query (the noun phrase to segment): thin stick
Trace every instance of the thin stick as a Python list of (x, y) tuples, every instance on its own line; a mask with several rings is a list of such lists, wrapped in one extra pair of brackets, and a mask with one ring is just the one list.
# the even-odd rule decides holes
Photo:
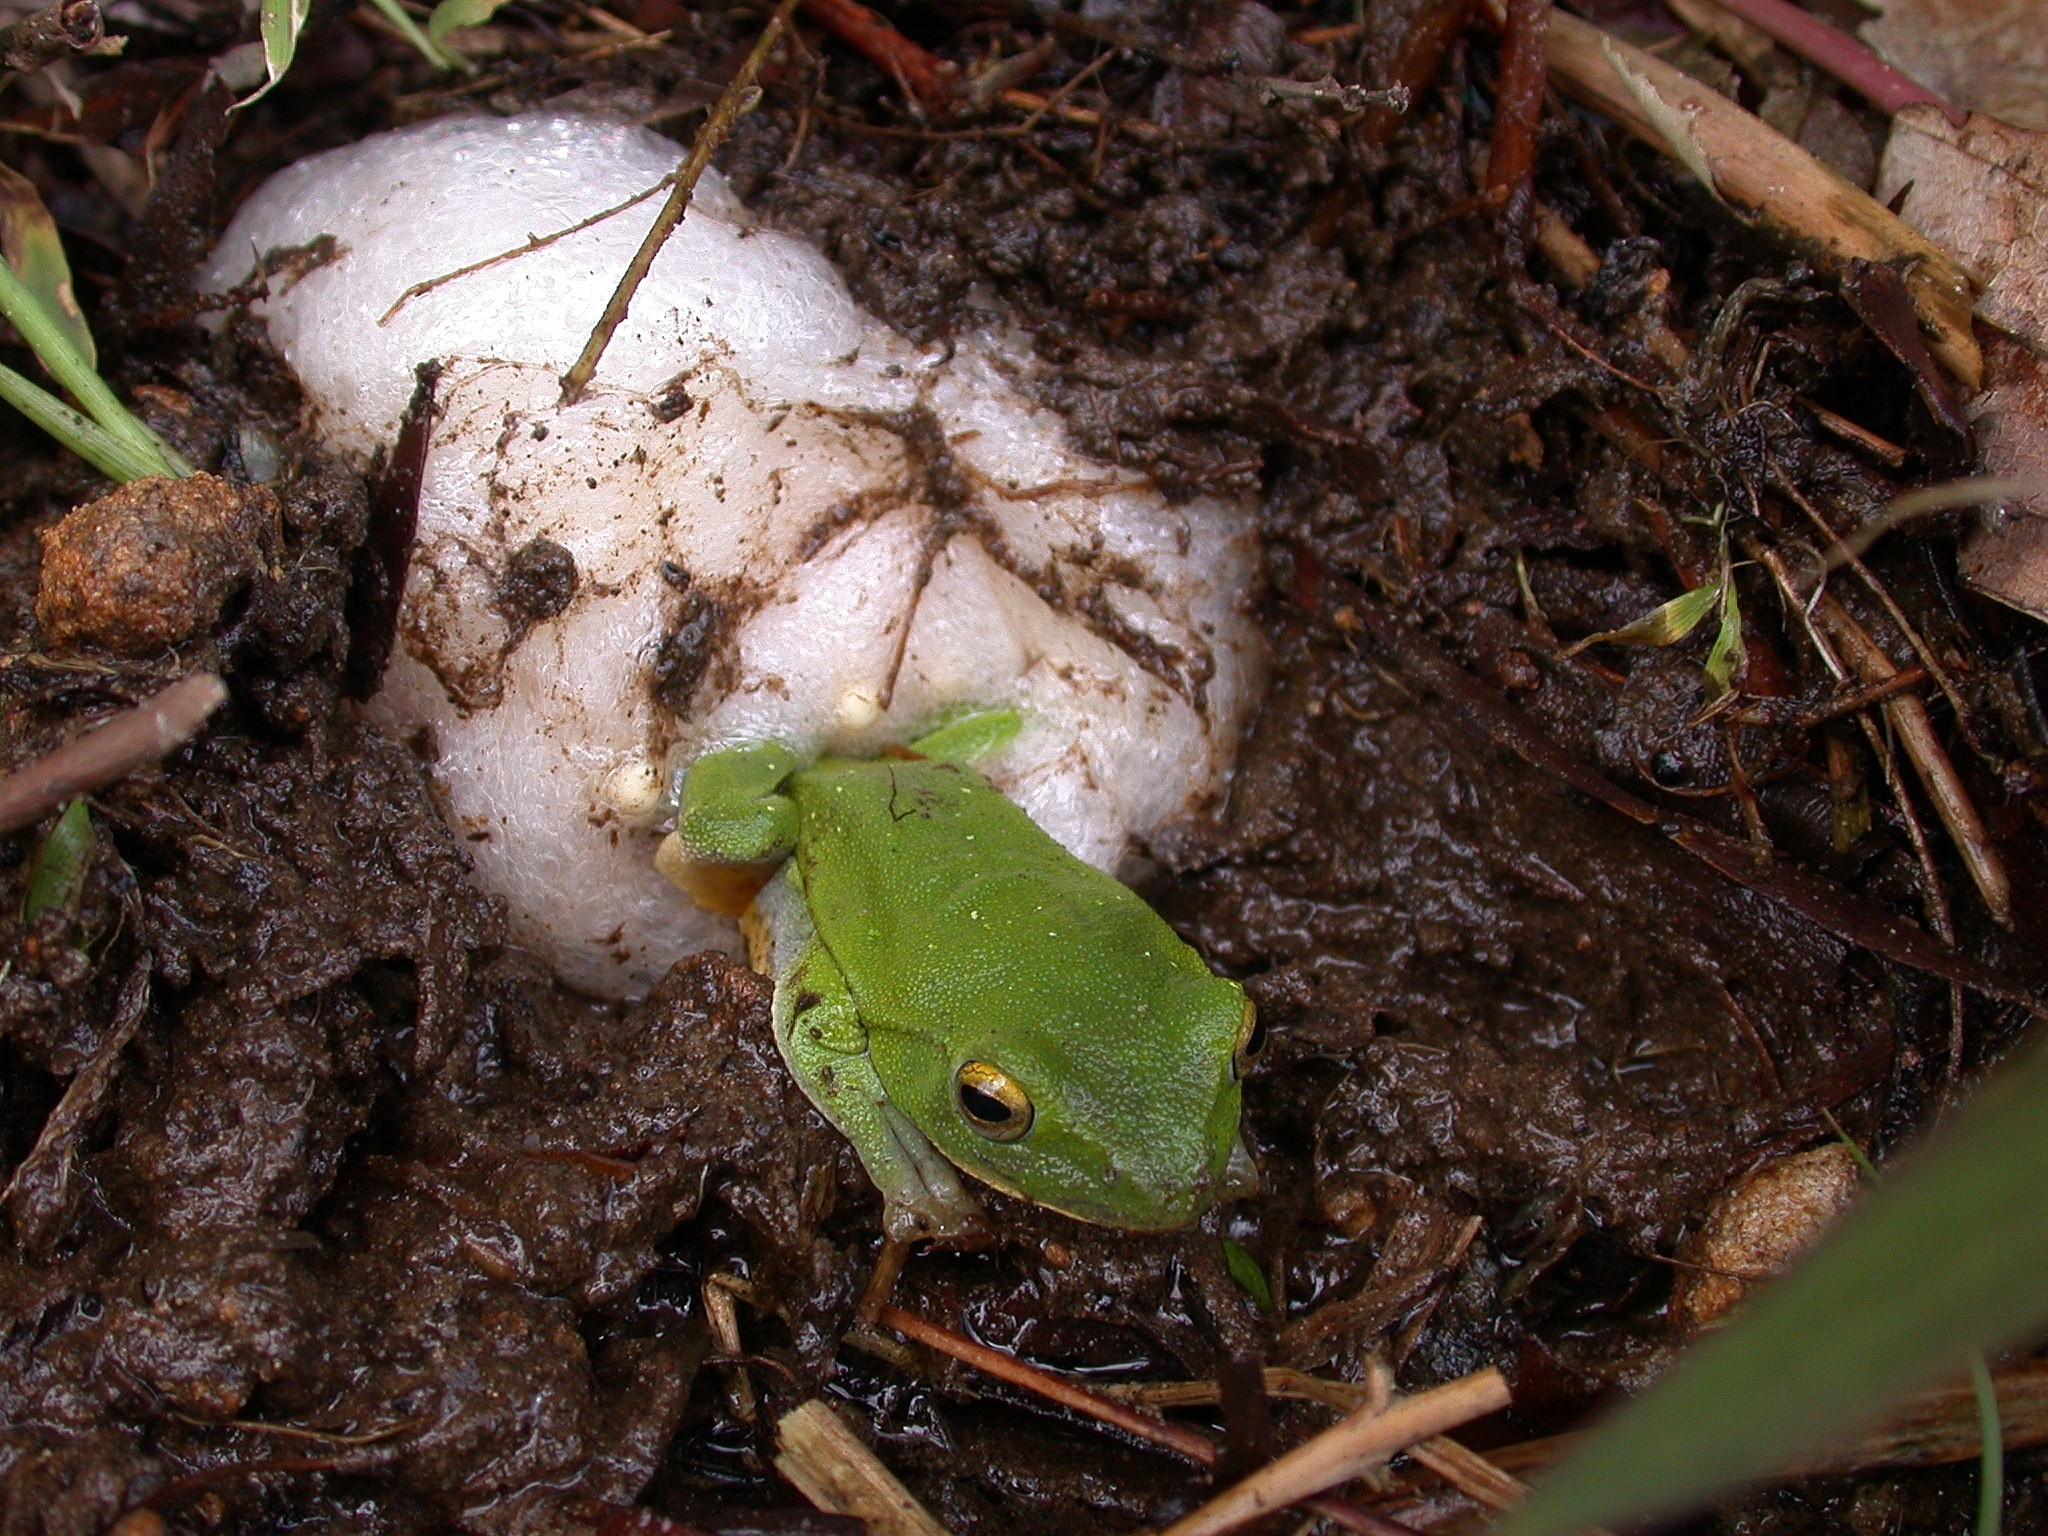
[(224, 683), (213, 673), (195, 673), (175, 683), (147, 701), (120, 712), (68, 744), (49, 753), (0, 780), (0, 835), (11, 833), (38, 820), (72, 798), (99, 789), (163, 757), (191, 738), (228, 695)]
[[(1992, 916), (2007, 929), (2013, 925), (2010, 881), (1981, 818), (1939, 738), (1923, 702), (1915, 695), (1902, 692), (1884, 700), (1880, 707), (1895, 731)], [(1814, 606), (1815, 619), (1825, 628), (1860, 680), (1867, 685), (1889, 681), (1899, 671), (1891, 658), (1836, 599), (1824, 594)]]
[(614, 332), (626, 317), (632, 298), (665, 242), (687, 213), (695, 186), (715, 153), (729, 137), (743, 107), (750, 102), (755, 81), (800, 0), (781, 0), (745, 60), (711, 109), (693, 141), (688, 158), (676, 176), (670, 194), (633, 257), (580, 354), (562, 381), (560, 404), (572, 405), (582, 397)]
[(1216, 1536), (1368, 1472), (1392, 1455), (1457, 1426), (1508, 1407), (1511, 1395), (1499, 1371), (1489, 1368), (1399, 1402), (1376, 1414), (1364, 1407), (1166, 1528), (1162, 1536)]
[(146, 950), (125, 976), (114, 1010), (113, 1022), (85, 1065), (74, 1075), (55, 1109), (49, 1114), (31, 1151), (20, 1161), (0, 1196), (0, 1206), (7, 1210), (23, 1245), (34, 1253), (61, 1234), (54, 1230), (65, 1209), (78, 1143), (102, 1107), (120, 1057), (146, 1014), (149, 995), (150, 964)]
[(409, 302), (451, 282), (507, 261), (530, 254), (633, 208), (674, 184), (681, 170), (671, 173), (644, 190), (572, 225), (542, 236), (529, 236), (525, 243), (414, 284), (403, 291), (378, 320), (379, 328), (384, 326)]
[(776, 1469), (818, 1509), (828, 1514), (852, 1515), (866, 1521), (874, 1536), (949, 1536), (947, 1532), (823, 1400), (814, 1398), (799, 1405), (777, 1423)]

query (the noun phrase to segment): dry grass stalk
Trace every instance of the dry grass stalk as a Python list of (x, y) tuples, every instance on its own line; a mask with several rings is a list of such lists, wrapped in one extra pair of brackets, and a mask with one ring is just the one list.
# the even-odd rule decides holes
[[(2009, 928), (2013, 921), (2009, 878), (1979, 814), (1938, 735), (1925, 706), (1917, 695), (1899, 692), (1880, 704), (1994, 919)], [(1813, 606), (1814, 621), (1826, 632), (1859, 680), (1867, 685), (1888, 682), (1899, 670), (1882, 648), (1835, 597), (1823, 594)]]
[(1465, 1423), (1508, 1407), (1511, 1395), (1499, 1372), (1489, 1368), (1398, 1402), (1376, 1413), (1369, 1403), (1319, 1435), (1256, 1472), (1165, 1529), (1161, 1536), (1216, 1536), (1372, 1471), (1394, 1454)]
[[(1982, 357), (1971, 329), (1973, 296), (1967, 276), (1949, 255), (1794, 143), (1718, 93), (1643, 51), (1622, 43), (1586, 22), (1559, 11), (1551, 26), (1549, 62), (1552, 75), (1569, 93), (1675, 157), (1696, 158), (1709, 170), (1714, 190), (1731, 208), (1796, 247), (1836, 262), (1867, 261), (1899, 269), (1935, 356), (1972, 392), (1981, 385)], [(1608, 49), (1654, 91), (1674, 120), (1684, 120), (1690, 143), (1676, 146), (1652, 121), (1608, 56)]]
[(818, 1509), (826, 1513), (855, 1516), (867, 1522), (873, 1536), (949, 1536), (947, 1532), (822, 1399), (810, 1399), (783, 1417), (777, 1425), (776, 1469)]

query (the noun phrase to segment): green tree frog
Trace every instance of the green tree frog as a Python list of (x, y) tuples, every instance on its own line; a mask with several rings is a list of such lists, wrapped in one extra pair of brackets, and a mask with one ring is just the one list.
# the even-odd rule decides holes
[(1263, 1041), (1254, 1007), (1237, 984), (1218, 976), (1129, 888), (1070, 854), (969, 764), (1015, 735), (1020, 717), (1008, 711), (966, 715), (897, 752), (869, 761), (828, 756), (812, 763), (773, 743), (713, 752), (690, 765), (681, 789), (676, 828), (657, 855), (663, 873), (705, 905), (739, 911), (753, 966), (773, 979), (773, 1036), (808, 1098), (850, 1139), (884, 1199), (890, 1237), (960, 1238), (981, 1228), (982, 1212), (954, 1172), (1089, 1222), (1142, 1230), (1185, 1226), (1221, 1196), (1255, 1189), (1256, 1172), (1238, 1137), (1242, 1075)]

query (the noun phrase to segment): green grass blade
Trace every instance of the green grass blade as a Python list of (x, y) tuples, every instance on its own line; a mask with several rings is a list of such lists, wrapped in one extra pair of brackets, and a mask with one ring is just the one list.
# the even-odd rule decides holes
[(1900, 1167), (1792, 1274), (1767, 1289), (1724, 1331), (1708, 1339), (1651, 1391), (1621, 1410), (1499, 1526), (1499, 1536), (1560, 1536), (1674, 1514), (1768, 1473), (1854, 1431), (1902, 1393), (1964, 1366), (1971, 1351), (1991, 1351), (2048, 1325), (2048, 1049), (2038, 1046), (1992, 1083), (1922, 1150)]
[(6, 261), (0, 261), (0, 313), (11, 323), (58, 383), (72, 394), (86, 412), (106, 433), (128, 445), (138, 461), (153, 465), (146, 473), (180, 476), (194, 472), (124, 406), (70, 342), (59, 322)]
[(1724, 562), (1723, 574), (1720, 584), (1720, 625), (1704, 666), (1712, 697), (1717, 698), (1728, 693), (1745, 661), (1742, 622), (1736, 588)]
[(1255, 1258), (1232, 1238), (1225, 1237), (1222, 1243), (1227, 1269), (1234, 1282), (1249, 1295), (1261, 1314), (1269, 1318), (1276, 1317), (1278, 1312), (1268, 1279)]
[(71, 270), (57, 229), (32, 181), (10, 167), (0, 166), (0, 255), (38, 299), (88, 367), (96, 367), (96, 346), (76, 299)]
[(452, 52), (422, 30), (398, 0), (371, 0), (372, 4), (401, 34), (407, 42), (438, 68), (474, 73), (476, 67), (471, 61)]
[(1981, 1440), (1979, 1502), (1975, 1536), (2000, 1536), (2004, 1498), (2002, 1424), (1994, 1383), (1984, 1357), (1979, 1353), (1971, 1359), (1971, 1377), (1978, 1408)]
[(490, 19), (507, 0), (439, 0), (429, 15), (426, 29), (427, 35), (438, 42), (449, 32), (457, 29), (482, 25)]
[(1687, 637), (1722, 599), (1722, 582), (1710, 582), (1686, 592), (1622, 627), (1589, 636), (1573, 644), (1560, 654), (1562, 659), (1573, 657), (1589, 647), (1600, 644), (1620, 644), (1667, 647)]
[(286, 74), (295, 58), (298, 39), (310, 14), (311, 0), (262, 0), (259, 18), (259, 33), (262, 44), (266, 75), (265, 82), (250, 95), (235, 104), (238, 109), (251, 105), (272, 90)]
[(117, 438), (18, 372), (0, 365), (0, 398), (46, 432), (112, 479), (123, 482), (165, 472), (156, 456), (139, 454), (132, 444)]

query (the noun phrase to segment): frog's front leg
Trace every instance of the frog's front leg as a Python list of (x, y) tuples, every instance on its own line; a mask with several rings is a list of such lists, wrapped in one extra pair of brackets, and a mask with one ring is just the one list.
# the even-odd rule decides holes
[(742, 922), (752, 965), (773, 978), (773, 1033), (787, 1064), (809, 1099), (851, 1141), (866, 1170), (885, 1198), (885, 1232), (893, 1239), (955, 1239), (986, 1230), (982, 1209), (963, 1187), (953, 1167), (890, 1100), (870, 1057), (868, 1036), (843, 973), (816, 934), (792, 863), (786, 863), (759, 893)]
[(770, 744), (710, 752), (688, 768), (681, 791), (676, 830), (663, 840), (656, 853), (655, 868), (702, 907), (731, 916), (742, 915), (775, 866), (792, 852), (797, 838), (797, 811), (782, 786), (804, 761), (784, 747)]

